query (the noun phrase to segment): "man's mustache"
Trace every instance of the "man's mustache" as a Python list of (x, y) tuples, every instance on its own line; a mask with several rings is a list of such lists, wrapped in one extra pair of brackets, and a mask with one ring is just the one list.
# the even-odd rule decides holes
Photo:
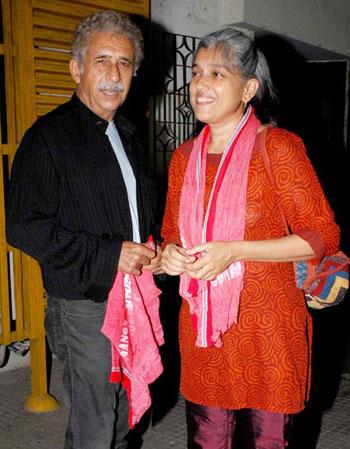
[(99, 90), (108, 90), (114, 92), (122, 92), (124, 91), (124, 87), (122, 83), (118, 82), (101, 82), (97, 84), (96, 87)]

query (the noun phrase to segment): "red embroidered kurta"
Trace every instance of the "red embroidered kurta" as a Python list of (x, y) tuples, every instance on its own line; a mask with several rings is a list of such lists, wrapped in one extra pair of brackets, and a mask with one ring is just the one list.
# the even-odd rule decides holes
[[(302, 410), (309, 391), (311, 344), (311, 320), (307, 311), (303, 294), (295, 285), (293, 263), (245, 262), (244, 286), (240, 300), (239, 321), (224, 335), (222, 348), (199, 348), (195, 346), (195, 337), (187, 303), (183, 301), (180, 313), (181, 392), (186, 399), (195, 403), (231, 409), (255, 408), (284, 413), (294, 413)], [(285, 130), (275, 128), (268, 131), (267, 147), (278, 192), (278, 200), (282, 206), (292, 231), (299, 232), (302, 236), (311, 235), (309, 242), (314, 248), (324, 246), (325, 254), (331, 254), (339, 248), (339, 229), (334, 220), (333, 213), (323, 193), (315, 173), (306, 155), (305, 148), (300, 138)], [(269, 179), (259, 148), (260, 140), (258, 136), (253, 152), (248, 175), (245, 240), (261, 240), (278, 238), (286, 234), (277, 204), (277, 194)], [(169, 182), (166, 209), (162, 230), (165, 243), (173, 242), (180, 243), (178, 225), (180, 195), (191, 144), (187, 142), (174, 151), (169, 170)], [(205, 202), (207, 202), (218, 164), (218, 157), (210, 154), (208, 160)]]

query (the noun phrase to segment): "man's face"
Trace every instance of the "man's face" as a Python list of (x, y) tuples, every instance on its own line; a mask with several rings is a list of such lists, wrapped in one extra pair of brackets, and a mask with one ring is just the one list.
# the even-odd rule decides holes
[(129, 38), (109, 32), (91, 33), (91, 35), (82, 66), (73, 58), (70, 62), (70, 70), (73, 78), (77, 85), (77, 95), (82, 102), (94, 112), (102, 118), (108, 121), (112, 120), (118, 108), (124, 101), (130, 88), (134, 70), (134, 61), (135, 57), (133, 44)]

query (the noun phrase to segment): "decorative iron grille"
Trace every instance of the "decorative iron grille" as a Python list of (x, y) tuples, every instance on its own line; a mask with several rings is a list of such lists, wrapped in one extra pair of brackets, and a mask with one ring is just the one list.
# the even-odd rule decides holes
[(158, 179), (166, 176), (168, 164), (173, 150), (183, 142), (194, 134), (196, 127), (196, 121), (189, 102), (188, 85), (191, 78), (192, 64), (192, 57), (199, 39), (194, 37), (167, 33), (155, 32), (151, 36), (150, 56), (153, 93), (151, 99), (151, 124), (152, 128), (150, 133), (151, 147), (154, 171)]

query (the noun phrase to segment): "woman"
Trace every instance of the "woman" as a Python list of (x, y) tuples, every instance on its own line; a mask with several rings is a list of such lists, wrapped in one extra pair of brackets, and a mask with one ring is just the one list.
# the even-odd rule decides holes
[[(260, 449), (278, 449), (288, 446), (292, 415), (302, 410), (308, 397), (310, 373), (311, 323), (302, 292), (296, 287), (292, 262), (303, 259), (318, 258), (336, 251), (339, 243), (339, 229), (300, 139), (288, 131), (270, 126), (264, 115), (274, 95), (266, 60), (248, 36), (228, 26), (202, 38), (194, 57), (193, 74), (190, 86), (190, 101), (197, 119), (206, 125), (198, 137), (183, 144), (174, 152), (170, 166), (166, 209), (163, 225), (164, 249), (161, 266), (168, 275), (180, 275), (180, 294), (184, 298), (180, 314), (181, 391), (186, 400), (188, 448), (225, 449), (234, 447), (233, 435), (237, 419), (237, 411), (244, 409), (245, 423), (249, 428), (244, 439)], [(271, 182), (262, 157), (262, 143), (264, 136), (275, 180), (275, 187)], [(283, 209), (292, 234), (286, 237), (279, 207)]]

